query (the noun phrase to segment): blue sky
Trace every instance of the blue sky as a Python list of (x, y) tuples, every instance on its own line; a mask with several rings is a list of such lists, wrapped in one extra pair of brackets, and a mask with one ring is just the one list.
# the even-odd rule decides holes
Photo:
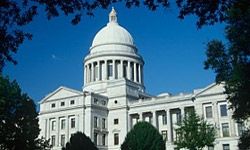
[[(215, 77), (214, 72), (203, 69), (203, 63), (205, 59), (205, 48), (208, 41), (215, 38), (224, 40), (224, 26), (220, 24), (213, 26), (206, 26), (198, 30), (195, 24), (196, 18), (191, 16), (183, 20), (177, 19), (178, 11), (174, 6), (167, 9), (161, 8), (154, 12), (148, 10), (144, 7), (128, 9), (123, 6), (125, 4), (116, 4), (115, 8), (118, 14), (118, 23), (129, 31), (133, 37), (140, 54), (143, 56), (145, 62), (144, 69), (144, 82), (148, 93), (155, 95), (164, 92), (176, 93), (183, 92), (190, 92), (196, 88), (202, 88), (213, 82)], [(32, 23), (25, 27), (25, 30), (30, 31), (33, 35), (33, 40), (25, 42), (20, 48), (14, 59), (18, 60), (18, 65), (7, 64), (4, 70), (4, 74), (10, 76), (11, 79), (16, 79), (20, 85), (24, 92), (26, 92), (37, 102), (42, 98), (57, 88), (62, 85), (79, 90), (81, 90), (83, 85), (83, 68), (82, 70), (83, 59), (88, 52), (90, 46), (95, 35), (108, 21), (108, 15), (112, 7), (107, 10), (97, 9), (94, 13), (94, 17), (84, 16), (80, 24), (73, 26), (70, 22), (71, 17), (62, 16), (48, 21), (44, 15), (37, 16)]]

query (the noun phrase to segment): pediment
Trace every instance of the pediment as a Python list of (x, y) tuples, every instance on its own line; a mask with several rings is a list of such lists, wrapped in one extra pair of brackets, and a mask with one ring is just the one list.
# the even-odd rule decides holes
[(199, 90), (196, 94), (195, 92), (195, 97), (205, 96), (217, 94), (222, 93), (224, 93), (225, 90), (224, 85), (226, 84), (222, 83), (218, 84), (214, 83), (212, 84), (211, 84), (203, 89)]
[(45, 102), (57, 99), (60, 99), (68, 97), (72, 97), (77, 96), (82, 94), (82, 92), (76, 90), (61, 86), (62, 87), (60, 87), (46, 96), (46, 97), (41, 100), (40, 103), (45, 103), (43, 102), (47, 101)]

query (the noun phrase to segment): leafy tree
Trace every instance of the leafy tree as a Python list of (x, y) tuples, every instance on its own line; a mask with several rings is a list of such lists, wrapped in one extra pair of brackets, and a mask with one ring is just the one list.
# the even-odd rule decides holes
[(147, 122), (138, 122), (131, 130), (127, 135), (125, 139), (125, 140), (121, 146), (121, 150), (165, 150), (165, 143), (162, 136), (161, 135), (156, 128), (149, 123)]
[(62, 150), (98, 150), (94, 143), (92, 142), (90, 138), (85, 135), (85, 134), (81, 132), (76, 132), (78, 133), (73, 134), (73, 136), (71, 136), (70, 141), (69, 143), (68, 141), (65, 148), (62, 148)]
[(46, 141), (38, 138), (39, 132), (39, 128), (37, 115), (38, 115), (36, 111), (34, 102), (29, 98), (27, 94), (22, 94), (21, 90), (16, 81), (9, 81), (9, 79), (0, 75), (0, 149), (5, 150), (19, 150), (23, 149), (28, 150), (38, 150), (42, 149), (41, 144), (45, 148), (50, 148)]
[[(230, 108), (234, 110), (233, 116), (237, 121), (244, 120), (250, 117), (250, 53), (250, 0), (237, 0), (238, 4), (233, 6), (226, 12), (226, 16), (227, 20), (225, 21), (226, 27), (225, 33), (228, 43), (224, 44), (224, 43), (218, 40), (213, 40), (207, 44), (207, 59), (205, 62), (205, 69), (211, 69), (215, 71), (216, 75), (216, 83), (225, 82), (225, 92), (228, 96), (227, 98), (231, 104)], [(245, 147), (249, 146), (250, 133), (246, 132), (240, 139), (239, 147), (245, 150)]]
[(198, 116), (195, 112), (196, 111), (189, 111), (191, 112), (187, 114), (179, 125), (179, 126), (176, 130), (176, 134), (177, 138), (175, 142), (174, 142), (177, 146), (178, 149), (182, 148), (186, 148), (190, 150), (200, 150), (204, 147), (213, 145), (213, 143), (215, 139), (215, 131), (214, 127), (210, 125), (205, 121)]
[(249, 144), (250, 138), (250, 129), (248, 129), (248, 130), (244, 132), (242, 136), (240, 137), (240, 141), (238, 145), (240, 150), (249, 150), (250, 148), (250, 142)]

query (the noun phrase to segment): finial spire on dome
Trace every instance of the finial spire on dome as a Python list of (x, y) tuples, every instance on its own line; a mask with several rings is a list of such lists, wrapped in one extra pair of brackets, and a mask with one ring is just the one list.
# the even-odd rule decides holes
[(112, 22), (117, 23), (117, 14), (113, 6), (112, 9), (109, 15), (109, 22)]

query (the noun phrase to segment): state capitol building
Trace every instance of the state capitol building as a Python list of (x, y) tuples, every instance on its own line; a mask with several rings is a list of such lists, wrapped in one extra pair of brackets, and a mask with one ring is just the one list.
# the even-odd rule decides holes
[(149, 122), (156, 128), (157, 128), (165, 141), (167, 150), (175, 150), (174, 142), (176, 138), (175, 128), (185, 113), (191, 109), (195, 109), (197, 113), (207, 121), (215, 126), (217, 134), (213, 147), (207, 147), (203, 150), (237, 150), (238, 139), (242, 132), (244, 124), (237, 123), (232, 118), (232, 110), (228, 109), (228, 105), (224, 91), (223, 85), (219, 85), (214, 83), (201, 89), (195, 89), (192, 93), (186, 94), (172, 95), (168, 93), (164, 93), (156, 96), (153, 96), (145, 92), (143, 73), (144, 60), (134, 43), (133, 38), (127, 30), (118, 24), (116, 12), (113, 8), (109, 15), (109, 23), (96, 34), (94, 38), (88, 54), (83, 60), (84, 78), (83, 90), (79, 91), (65, 87), (60, 87), (53, 92), (49, 94), (40, 101), (39, 123), (41, 131), (39, 136), (50, 140), (54, 150), (60, 150), (75, 132), (79, 131), (83, 132), (90, 137), (100, 150), (119, 150), (127, 134), (133, 126), (139, 121), (145, 121)]

